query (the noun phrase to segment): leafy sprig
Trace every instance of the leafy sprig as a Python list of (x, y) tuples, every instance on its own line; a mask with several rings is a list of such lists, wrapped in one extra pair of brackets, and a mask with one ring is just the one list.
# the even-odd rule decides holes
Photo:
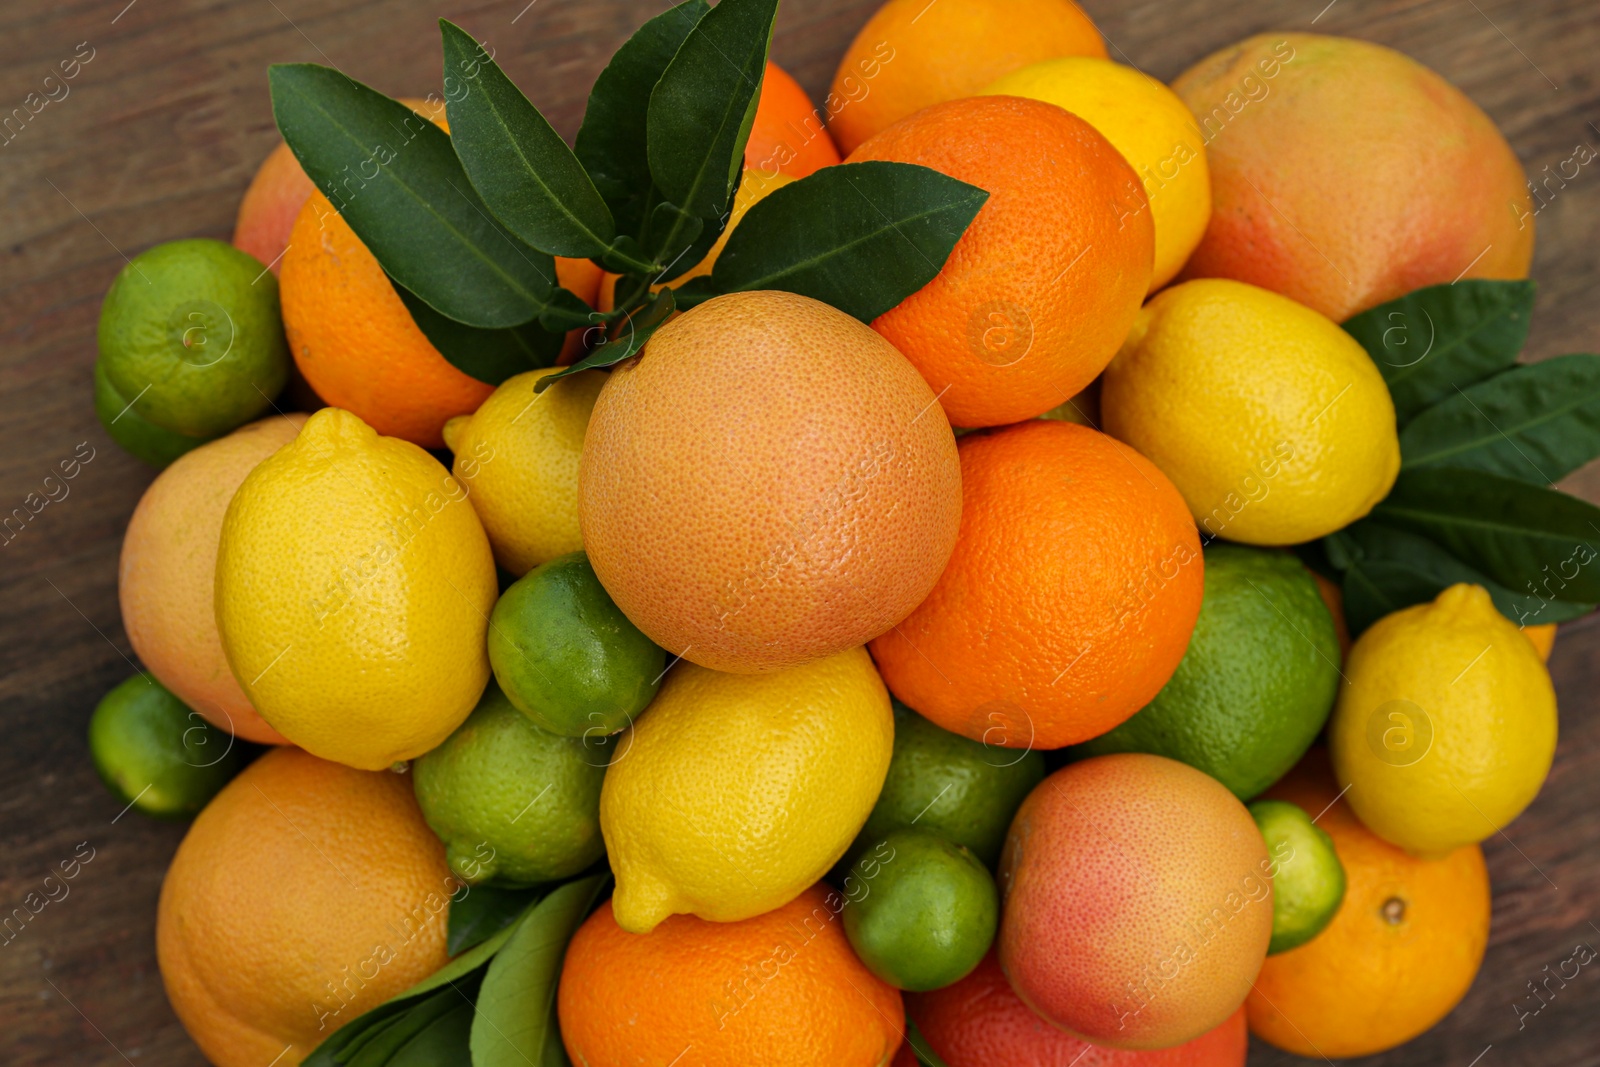
[[(576, 365), (540, 379), (538, 389), (575, 370), (609, 366), (635, 355), (670, 315), (719, 294), (779, 288), (817, 298), (870, 322), (934, 278), (988, 193), (920, 166), (882, 162), (837, 165), (774, 192), (748, 212), (711, 271), (673, 291), (669, 285), (702, 260), (728, 226), (764, 75), (779, 0), (688, 0), (647, 21), (616, 53), (594, 86), (572, 149), (471, 34), (441, 19), (448, 135), (400, 104), (336, 71), (311, 64), (278, 65), (270, 71), (274, 111), (280, 130), (304, 168), (387, 272), (419, 327), (445, 358), (469, 375), (494, 385), (523, 370), (552, 365), (568, 330), (585, 329), (592, 351)], [(596, 312), (557, 282), (555, 256), (587, 258), (617, 276), (613, 308)]]

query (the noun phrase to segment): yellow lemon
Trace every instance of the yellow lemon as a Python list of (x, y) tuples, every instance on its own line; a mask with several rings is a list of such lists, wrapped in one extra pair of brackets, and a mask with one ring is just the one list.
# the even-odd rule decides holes
[(1391, 489), (1401, 463), (1393, 404), (1383, 379), (1365, 350), (1330, 319), (1283, 296), (1237, 281), (1209, 279), (1186, 282), (1158, 293), (1142, 308), (1124, 345), (1102, 376), (1101, 407), (1105, 430), (1152, 460), (1176, 485), (1204, 533), (1250, 544), (1287, 545), (1317, 539), (1366, 515)]
[(783, 672), (739, 675), (718, 672), (684, 661), (673, 668), (652, 705), (617, 741), (601, 795), (601, 827), (617, 882), (613, 905), (618, 924), (630, 932), (647, 933), (670, 914), (690, 913), (711, 921), (733, 922), (786, 905), (838, 861), (866, 820), (881, 790), (893, 747), (893, 719), (888, 693), (865, 649), (857, 648)]
[(255, 467), (236, 492), (223, 520), (216, 565), (215, 608), (220, 638), (230, 667), (260, 716), (291, 741), (318, 757), (374, 771), (423, 754), (443, 741), (469, 714), (490, 676), (484, 635), (498, 589), (489, 544), (463, 486), (422, 448), (397, 438), (383, 437), (348, 411), (328, 407), (312, 415), (295, 439)]
[(983, 94), (1019, 96), (1054, 104), (1082, 118), (1111, 143), (1137, 173), (1147, 195), (1155, 234), (1155, 255), (1149, 291), (1153, 292), (1175, 277), (1203, 237), (1211, 216), (1211, 187), (1204, 140), (1188, 107), (1177, 94), (1157, 80), (1133, 68), (1101, 58), (1074, 56), (1043, 61), (1014, 71), (990, 85)]
[(444, 425), (445, 441), (454, 454), (452, 472), (468, 492), (500, 566), (518, 578), (541, 563), (583, 548), (578, 516), (578, 469), (588, 420), (606, 375), (594, 370), (563, 378), (541, 393), (534, 391), (538, 380), (555, 372), (555, 368), (525, 372), (505, 380), (473, 415), (454, 417)]
[(1354, 643), (1344, 669), (1347, 678), (1329, 725), (1330, 753), (1340, 786), (1348, 786), (1347, 800), (1367, 828), (1395, 844), (1420, 854), (1438, 854), (1485, 839), (1510, 822), (1534, 799), (1550, 768), (1557, 739), (1557, 709), (1553, 685), (1536, 649), (1496, 608), (1484, 588), (1460, 583), (1445, 590), (1432, 602), (1397, 611), (1374, 624)]

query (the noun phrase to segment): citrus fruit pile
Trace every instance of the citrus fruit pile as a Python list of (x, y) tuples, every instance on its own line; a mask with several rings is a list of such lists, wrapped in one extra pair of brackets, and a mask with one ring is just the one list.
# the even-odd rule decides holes
[(1555, 627), (1600, 603), (1600, 510), (1550, 486), (1600, 453), (1600, 356), (1518, 363), (1531, 306), (1532, 215), (1517, 159), (1480, 109), (1415, 60), (1359, 40), (1291, 33), (1254, 36), (1202, 59), (1169, 86), (1111, 59), (1093, 22), (1069, 0), (888, 0), (847, 48), (822, 110), (768, 56), (777, 0), (687, 0), (644, 22), (601, 72), (570, 147), (467, 30), (441, 21), (444, 83), (423, 99), (395, 100), (319, 65), (270, 69), (279, 145), (243, 197), (234, 242), (180, 240), (141, 252), (114, 281), (101, 312), (94, 404), (113, 439), (160, 470), (128, 523), (119, 572), (122, 618), (143, 667), (94, 709), (89, 747), (108, 789), (146, 815), (194, 820), (165, 877), (155, 935), (167, 997), (198, 1046), (219, 1067), (566, 1064), (588, 1067), (1242, 1065), (1249, 1034), (1309, 1058), (1365, 1056), (1415, 1038), (1449, 1013), (1472, 983), (1486, 947), (1491, 901), (1480, 845), (1532, 803), (1555, 757), (1557, 701), (1545, 664)]

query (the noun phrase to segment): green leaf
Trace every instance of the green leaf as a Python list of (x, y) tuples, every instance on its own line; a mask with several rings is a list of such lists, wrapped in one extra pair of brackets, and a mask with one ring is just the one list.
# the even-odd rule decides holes
[(498, 329), (472, 327), (442, 315), (392, 278), (395, 289), (422, 333), (447, 361), (471, 377), (495, 386), (514, 375), (529, 370), (553, 365), (560, 353), (564, 338), (561, 333), (552, 333), (537, 323)]
[(554, 373), (543, 376), (534, 385), (535, 393), (542, 392), (557, 380), (581, 371), (612, 366), (639, 353), (656, 330), (670, 319), (675, 309), (674, 290), (663, 288), (624, 321), (617, 336), (606, 338), (582, 359)]
[(1480, 471), (1429, 468), (1401, 473), (1388, 497), (1371, 513), (1374, 520), (1428, 537), (1461, 560), (1516, 593), (1588, 604), (1600, 601), (1600, 508), (1557, 491)]
[(685, 38), (711, 7), (703, 0), (688, 0), (650, 19), (615, 53), (594, 84), (575, 144), (575, 153), (610, 208), (620, 232), (637, 236), (652, 206), (653, 182), (646, 153), (648, 109), (651, 93)]
[(1427, 538), (1367, 520), (1353, 525), (1340, 532), (1354, 548), (1343, 582), (1344, 612), (1352, 637), (1357, 636), (1379, 618), (1396, 610), (1432, 600), (1447, 587), (1462, 582), (1480, 585), (1488, 591), (1501, 613), (1522, 627), (1564, 621), (1586, 614), (1593, 606), (1516, 593), (1461, 561)]
[(1438, 466), (1483, 470), (1535, 484), (1549, 485), (1600, 455), (1600, 356), (1579, 354), (1518, 366), (1454, 394), (1418, 415), (1401, 433), (1402, 469)]
[(498, 221), (529, 245), (552, 255), (586, 258), (607, 252), (616, 234), (612, 214), (573, 151), (474, 38), (444, 18), (440, 19), (447, 84), (452, 71), (459, 71), (461, 92), (446, 95), (452, 143), (469, 179)]
[(309, 63), (271, 66), (269, 76), (275, 118), (282, 135), (315, 185), (323, 191), (387, 273), (441, 314), (474, 327), (503, 328), (530, 322), (543, 311), (555, 282), (553, 259), (518, 240), (495, 222), (465, 174), (446, 133), (405, 106), (331, 69)]
[(1420, 289), (1353, 317), (1343, 325), (1370, 353), (1390, 389), (1401, 429), (1425, 408), (1513, 364), (1526, 338), (1533, 299), (1533, 283), (1525, 281), (1466, 280)]
[(517, 926), (514, 934), (490, 965), (481, 985), (471, 1036), (471, 1060), (473, 1067), (562, 1067), (568, 1065), (556, 1017), (556, 991), (566, 947), (574, 933), (601, 897), (609, 881), (609, 875), (600, 874), (560, 886), (539, 902)]
[(720, 235), (726, 222), (726, 217), (703, 219), (688, 213), (670, 202), (661, 201), (654, 205), (644, 231), (647, 243), (662, 266), (654, 275), (642, 280), (651, 285), (671, 280), (690, 269), (701, 261)]
[(647, 157), (651, 175), (664, 198), (700, 218), (721, 217), (727, 212), (742, 165), (743, 152), (754, 118), (768, 54), (778, 0), (721, 0), (687, 35), (651, 93), (647, 119)]
[(451, 899), (448, 914), (447, 951), (453, 956), (475, 945), (508, 926), (546, 894), (543, 888), (510, 889), (486, 886), (470, 887), (464, 897)]
[(933, 280), (989, 193), (924, 166), (875, 161), (827, 167), (773, 192), (749, 209), (716, 260), (711, 282), (721, 292), (780, 289), (816, 298), (869, 323)]
[(466, 1064), (470, 1062), (470, 1033), (475, 1008), (471, 1001), (458, 998), (452, 1009), (446, 1014), (434, 1020), (429, 1027), (415, 1036), (388, 1059), (388, 1067), (441, 1067), (441, 1065)]
[(471, 1010), (478, 979), (475, 975), (471, 980), (441, 989), (417, 1001), (391, 1020), (375, 1028), (337, 1058), (337, 1062), (352, 1067), (384, 1067), (400, 1051), (424, 1035), (440, 1021), (449, 1017), (463, 1006)]
[(946, 1062), (932, 1049), (908, 1014), (905, 1021), (905, 1040), (910, 1046), (919, 1064), (923, 1067), (947, 1067)]

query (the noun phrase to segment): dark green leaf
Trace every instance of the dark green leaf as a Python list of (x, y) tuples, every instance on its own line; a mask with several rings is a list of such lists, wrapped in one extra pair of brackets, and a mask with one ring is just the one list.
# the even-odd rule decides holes
[(654, 295), (621, 325), (619, 333), (614, 337), (607, 337), (584, 358), (554, 373), (543, 376), (534, 384), (535, 392), (542, 392), (557, 380), (581, 371), (612, 366), (637, 354), (656, 330), (670, 318), (675, 308), (673, 289), (663, 289)]
[(869, 323), (933, 280), (989, 193), (920, 165), (874, 161), (826, 167), (765, 197), (747, 212), (718, 256), (712, 277), (720, 292), (781, 289), (819, 299)]
[(704, 218), (720, 217), (728, 210), (757, 105), (777, 7), (777, 0), (721, 0), (687, 35), (650, 95), (647, 123), (647, 155), (651, 176), (665, 198), (689, 213)]
[(1390, 389), (1401, 429), (1423, 409), (1513, 364), (1526, 338), (1533, 299), (1533, 284), (1526, 281), (1463, 280), (1452, 284), (1427, 287), (1352, 317), (1343, 327), (1369, 351)]
[(453, 146), (472, 184), (501, 224), (531, 246), (556, 256), (597, 257), (609, 248), (615, 235), (613, 216), (575, 155), (544, 117), (471, 36), (447, 20), (440, 19), (446, 75), (446, 99)]
[(478, 976), (473, 978), (441, 989), (415, 1002), (389, 1023), (375, 1030), (336, 1058), (336, 1062), (351, 1067), (384, 1067), (395, 1054), (424, 1034), (437, 1023), (455, 1013), (463, 1004), (470, 1010)]
[(1483, 470), (1536, 484), (1549, 485), (1600, 455), (1600, 355), (1568, 355), (1529, 365), (1518, 366), (1456, 393), (1424, 411), (1406, 426), (1400, 437), (1404, 469), (1437, 466)]
[(918, 1062), (923, 1067), (947, 1067), (945, 1061), (936, 1053), (931, 1048), (915, 1024), (908, 1015), (905, 1022), (905, 1040), (910, 1046)]
[(567, 330), (587, 328), (603, 321), (607, 317), (596, 312), (580, 298), (566, 289), (557, 289), (552, 295), (551, 303), (538, 321), (547, 331), (563, 335)]
[(448, 914), (447, 952), (453, 956), (479, 943), (509, 925), (545, 894), (544, 888), (510, 889), (486, 886), (477, 886), (469, 889), (463, 897), (451, 899)]
[(553, 365), (561, 350), (564, 335), (550, 332), (537, 323), (499, 329), (487, 329), (469, 326), (442, 315), (403, 286), (391, 279), (397, 292), (420, 330), (447, 361), (471, 377), (495, 386), (514, 375), (529, 370)]
[(717, 285), (712, 275), (699, 275), (674, 288), (676, 303), (680, 310), (687, 309), (723, 293)]
[(556, 991), (567, 944), (605, 890), (610, 876), (599, 874), (560, 886), (551, 892), (518, 924), (510, 940), (489, 966), (481, 988), (471, 1035), (472, 1067), (566, 1067), (567, 1062), (556, 1017)]
[(439, 1067), (470, 1063), (470, 1031), (474, 1015), (474, 1006), (471, 1001), (458, 998), (451, 1011), (433, 1021), (431, 1025), (398, 1050), (388, 1061), (388, 1067)]
[(1600, 508), (1554, 490), (1479, 471), (1429, 468), (1401, 473), (1388, 497), (1372, 511), (1374, 520), (1428, 537), (1465, 563), (1518, 594), (1585, 603), (1600, 602), (1600, 565), (1595, 564), (1600, 548)]
[(1415, 604), (1429, 602), (1447, 587), (1462, 582), (1480, 585), (1488, 591), (1502, 614), (1522, 627), (1564, 621), (1586, 614), (1593, 606), (1516, 593), (1464, 563), (1427, 538), (1369, 521), (1358, 522), (1340, 533), (1355, 546), (1353, 557), (1344, 577), (1344, 613), (1352, 636), (1356, 636), (1384, 615)]
[(645, 239), (655, 258), (662, 266), (656, 274), (642, 280), (652, 285), (675, 278), (698, 264), (716, 241), (724, 228), (726, 217), (703, 219), (685, 212), (674, 204), (664, 201), (654, 204), (645, 228)]
[(271, 66), (269, 76), (275, 118), (280, 131), (304, 169), (390, 276), (445, 316), (476, 327), (503, 328), (530, 322), (542, 312), (555, 282), (553, 258), (528, 246), (498, 226), (465, 175), (447, 134), (405, 106), (331, 69), (309, 63)]
[(711, 7), (703, 0), (688, 0), (647, 21), (613, 56), (592, 87), (582, 125), (575, 141), (575, 152), (611, 210), (620, 232), (636, 236), (648, 215), (653, 184), (646, 152), (648, 107), (652, 91), (688, 34)]

